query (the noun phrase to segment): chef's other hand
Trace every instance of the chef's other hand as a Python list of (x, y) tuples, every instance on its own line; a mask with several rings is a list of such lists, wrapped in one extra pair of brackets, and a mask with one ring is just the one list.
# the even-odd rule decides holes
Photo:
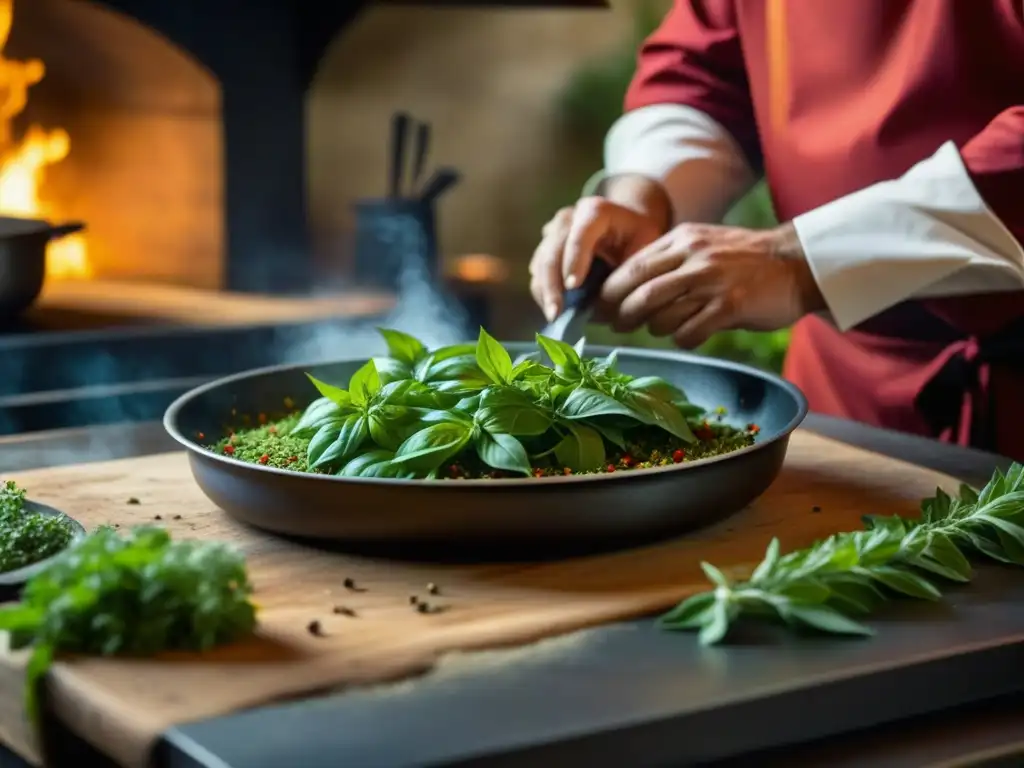
[(793, 227), (789, 224), (770, 230), (749, 230), (744, 228), (684, 223), (635, 253), (610, 276), (603, 287), (598, 314), (620, 332), (630, 332), (645, 326), (654, 336), (670, 336), (682, 348), (696, 348), (719, 330), (739, 329), (766, 331), (787, 327), (807, 313), (825, 308)]
[(530, 265), (532, 295), (550, 322), (561, 312), (564, 290), (570, 290), (583, 282), (595, 257), (599, 255), (617, 265), (658, 238), (666, 230), (658, 215), (648, 215), (600, 197), (584, 197), (573, 206), (561, 209), (542, 229), (542, 241), (534, 253)]

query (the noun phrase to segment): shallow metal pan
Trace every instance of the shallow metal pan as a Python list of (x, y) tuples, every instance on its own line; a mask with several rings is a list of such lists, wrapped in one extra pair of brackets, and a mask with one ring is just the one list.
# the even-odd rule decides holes
[[(345, 381), (366, 359), (326, 365), (273, 367), (228, 377), (196, 388), (170, 405), (163, 422), (169, 434), (186, 448), (196, 483), (215, 504), (238, 520), (281, 534), (331, 540), (349, 545), (387, 542), (402, 550), (431, 543), (472, 545), (547, 541), (611, 545), (666, 535), (728, 516), (751, 502), (768, 488), (781, 468), (791, 434), (807, 414), (807, 401), (796, 387), (774, 376), (747, 366), (686, 353), (625, 349), (619, 351), (619, 369), (634, 376), (657, 375), (683, 388), (692, 401), (709, 408), (724, 406), (735, 425), (755, 423), (762, 427), (755, 445), (727, 455), (665, 468), (597, 475), (499, 480), (424, 481), (371, 478), (347, 478), (297, 473), (241, 462), (209, 451), (197, 442), (201, 433), (209, 445), (222, 436), (230, 413), (253, 414), (279, 411), (286, 397), (302, 408), (316, 396), (304, 374), (306, 370), (325, 381)], [(534, 349), (525, 342), (506, 344), (513, 356)], [(588, 347), (587, 356), (606, 355), (611, 349)]]

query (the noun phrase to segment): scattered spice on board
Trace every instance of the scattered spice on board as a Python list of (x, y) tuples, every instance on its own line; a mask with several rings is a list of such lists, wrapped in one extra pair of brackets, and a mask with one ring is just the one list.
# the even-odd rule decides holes
[(418, 604), (419, 600), (418, 596), (414, 595), (410, 595), (409, 599), (409, 603), (414, 606)]
[(333, 608), (333, 614), (343, 615), (350, 617), (356, 617), (356, 612), (351, 608), (344, 606), (338, 605)]
[(312, 620), (307, 626), (307, 632), (311, 635), (319, 637), (323, 637), (323, 632), (321, 622), (318, 620)]
[(180, 520), (182, 519), (182, 515), (180, 514), (175, 514), (172, 519), (176, 520)]
[(159, 521), (163, 519), (161, 515), (157, 514), (155, 514), (153, 519), (157, 521)]
[(439, 590), (438, 586), (434, 583), (428, 583), (427, 587), (428, 594), (435, 595), (439, 594)]
[(361, 587), (357, 586), (354, 580), (350, 577), (346, 577), (343, 582), (343, 587), (351, 591), (358, 592), (362, 592), (367, 591), (366, 588)]
[(140, 504), (140, 500), (135, 497), (131, 497), (127, 499), (127, 504), (132, 505), (138, 505)]

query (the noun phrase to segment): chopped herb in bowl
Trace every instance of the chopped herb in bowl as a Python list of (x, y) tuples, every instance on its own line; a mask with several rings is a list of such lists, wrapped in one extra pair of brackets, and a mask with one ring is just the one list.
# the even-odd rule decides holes
[(0, 574), (10, 573), (50, 558), (68, 547), (74, 536), (75, 530), (70, 519), (64, 516), (44, 514), (26, 507), (26, 492), (11, 481), (0, 484)]
[(752, 445), (759, 430), (757, 425), (728, 425), (723, 408), (711, 413), (689, 401), (682, 389), (658, 377), (632, 377), (617, 370), (615, 353), (600, 359), (583, 358), (580, 349), (539, 335), (536, 342), (553, 364), (549, 366), (528, 358), (515, 362), (501, 344), (482, 329), (477, 343), (429, 350), (416, 338), (394, 330), (381, 329), (390, 354), (370, 360), (351, 376), (346, 389), (309, 377), (321, 396), (304, 410), (275, 421), (259, 419), (257, 425), (234, 431), (210, 448), (215, 452), (240, 461), (286, 470), (353, 477), (381, 477), (407, 479), (495, 479), (605, 473), (667, 466), (728, 453)]

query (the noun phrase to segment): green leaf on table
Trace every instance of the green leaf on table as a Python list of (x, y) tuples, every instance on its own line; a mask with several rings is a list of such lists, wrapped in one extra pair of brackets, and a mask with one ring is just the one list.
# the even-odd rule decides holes
[(708, 621), (701, 627), (698, 638), (701, 645), (711, 645), (716, 644), (723, 640), (729, 630), (734, 609), (731, 604), (718, 599), (710, 608)]
[(716, 601), (714, 592), (709, 591), (694, 595), (688, 598), (673, 609), (659, 618), (657, 623), (664, 628), (676, 630), (683, 629), (696, 629), (703, 625), (709, 617), (709, 613)]
[(874, 631), (870, 628), (845, 616), (838, 611), (826, 605), (817, 604), (811, 605), (795, 603), (783, 603), (778, 608), (779, 615), (787, 622), (797, 624), (827, 633), (844, 635), (867, 636), (873, 635)]
[(933, 584), (921, 576), (909, 570), (887, 566), (870, 568), (870, 576), (888, 588), (903, 595), (919, 599), (934, 600), (941, 600), (941, 594)]

